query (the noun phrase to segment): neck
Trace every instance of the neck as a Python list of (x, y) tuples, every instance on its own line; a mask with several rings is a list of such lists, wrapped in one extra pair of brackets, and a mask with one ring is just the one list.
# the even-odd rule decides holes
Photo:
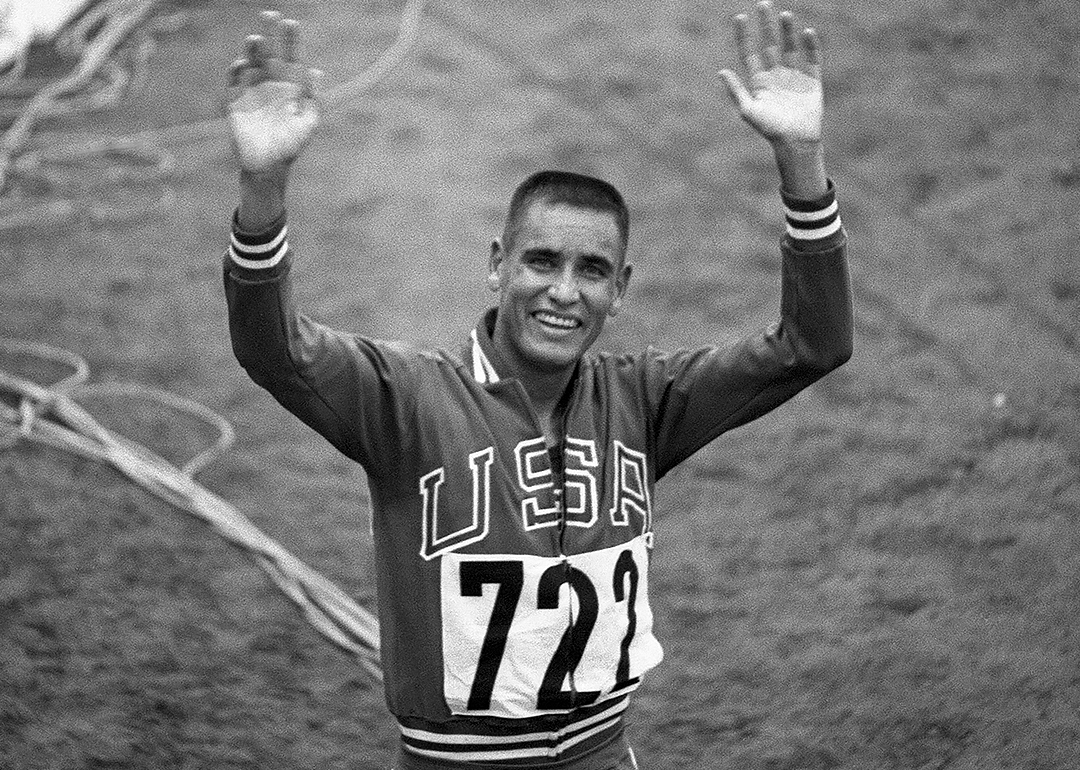
[(577, 363), (565, 367), (550, 369), (538, 367), (524, 359), (513, 346), (507, 342), (500, 327), (496, 324), (492, 338), (496, 350), (503, 365), (508, 368), (507, 375), (520, 381), (534, 408), (543, 417), (550, 417), (567, 388)]
[(519, 371), (516, 375), (523, 386), (533, 406), (541, 416), (552, 417), (561, 398), (565, 392), (574, 370), (572, 366), (564, 369), (553, 372)]

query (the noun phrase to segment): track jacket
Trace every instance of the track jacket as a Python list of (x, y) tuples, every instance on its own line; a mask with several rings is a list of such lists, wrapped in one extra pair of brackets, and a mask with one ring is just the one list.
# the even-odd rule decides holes
[(668, 352), (649, 348), (635, 355), (587, 354), (576, 367), (563, 419), (560, 445), (549, 449), (522, 384), (508, 375), (490, 339), (496, 310), (486, 312), (459, 351), (429, 350), (333, 330), (296, 311), (291, 296), (289, 235), (283, 219), (261, 233), (244, 233), (234, 226), (224, 272), (234, 353), (256, 383), (366, 470), (371, 491), (382, 658), (388, 707), (399, 722), (406, 751), (431, 760), (520, 765), (559, 763), (599, 751), (620, 736), (629, 695), (662, 657), (649, 604), (648, 570), (653, 537), (653, 485), (665, 473), (718, 435), (766, 413), (848, 358), (851, 349), (852, 319), (843, 230), (830, 192), (814, 202), (784, 197), (788, 226), (783, 243), (781, 322), (730, 346)]

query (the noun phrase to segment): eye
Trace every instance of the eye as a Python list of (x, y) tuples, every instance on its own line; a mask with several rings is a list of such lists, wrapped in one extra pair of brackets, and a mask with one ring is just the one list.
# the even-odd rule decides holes
[(540, 252), (528, 254), (525, 259), (526, 264), (535, 269), (542, 270), (548, 270), (553, 269), (557, 266), (557, 261), (554, 255)]
[(580, 269), (583, 275), (591, 279), (606, 279), (609, 274), (609, 267), (606, 262), (590, 261), (583, 263)]

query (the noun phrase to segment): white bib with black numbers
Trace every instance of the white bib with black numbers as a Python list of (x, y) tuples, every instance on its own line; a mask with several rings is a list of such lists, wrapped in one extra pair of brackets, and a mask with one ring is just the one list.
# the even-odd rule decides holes
[(445, 553), (441, 557), (441, 594), (444, 692), (449, 710), (455, 714), (520, 718), (560, 712), (594, 704), (637, 687), (640, 676), (660, 662), (663, 650), (652, 632), (653, 621), (647, 591), (648, 552), (643, 535), (623, 544), (595, 552), (565, 557)]

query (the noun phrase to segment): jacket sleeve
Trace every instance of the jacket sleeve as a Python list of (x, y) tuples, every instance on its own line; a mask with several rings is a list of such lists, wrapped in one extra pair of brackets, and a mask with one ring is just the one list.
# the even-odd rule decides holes
[(646, 366), (646, 384), (652, 409), (658, 478), (720, 434), (765, 414), (849, 359), (852, 353), (853, 317), (846, 253), (846, 235), (838, 215), (834, 189), (830, 181), (828, 193), (816, 200), (806, 201), (783, 195), (788, 230), (781, 244), (782, 258), (780, 319), (776, 324), (729, 346), (665, 353), (649, 351)]
[(298, 312), (293, 304), (290, 274), (293, 255), (288, 242), (288, 229), (283, 218), (258, 234), (240, 231), (235, 220), (224, 264), (224, 277), (232, 348), (238, 361), (256, 383), (272, 394), (276, 400), (346, 455), (360, 462), (367, 472), (381, 474), (404, 452), (414, 373), (413, 358), (403, 346), (335, 331)]

